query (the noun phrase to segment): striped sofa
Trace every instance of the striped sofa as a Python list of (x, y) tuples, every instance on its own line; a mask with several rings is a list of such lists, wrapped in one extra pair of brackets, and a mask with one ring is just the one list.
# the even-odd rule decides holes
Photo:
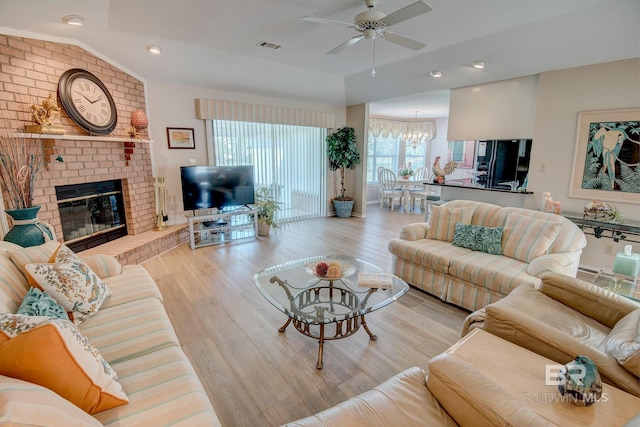
[[(91, 255), (81, 259), (108, 285), (112, 293), (96, 314), (83, 322), (78, 326), (115, 372), (121, 385), (129, 400), (126, 404), (89, 415), (55, 393), (39, 385), (6, 376), (0, 375), (0, 425), (59, 426), (77, 425), (132, 426), (219, 426), (220, 422), (193, 368), (181, 347), (163, 305), (162, 296), (153, 279), (143, 267), (135, 265), (121, 266), (113, 256)], [(21, 257), (23, 262), (47, 262), (59, 242), (51, 242), (26, 250), (6, 242), (0, 242), (0, 313), (15, 313), (28, 290), (29, 283), (15, 262)]]
[[(519, 285), (527, 282), (537, 287), (540, 282), (539, 276), (547, 270), (575, 277), (582, 249), (586, 246), (586, 239), (582, 231), (574, 224), (562, 216), (533, 210), (501, 206), (480, 202), (464, 200), (454, 200), (433, 208), (429, 223), (417, 223), (406, 225), (400, 230), (399, 237), (391, 240), (388, 246), (391, 253), (394, 273), (410, 284), (455, 305), (474, 311), (502, 298)], [(501, 255), (471, 249), (453, 244), (457, 224), (468, 224), (490, 228), (501, 228)]]

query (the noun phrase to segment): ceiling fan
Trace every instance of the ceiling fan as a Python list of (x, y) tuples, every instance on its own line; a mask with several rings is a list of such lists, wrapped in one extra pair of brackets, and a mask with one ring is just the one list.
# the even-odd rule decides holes
[(388, 15), (382, 12), (373, 10), (377, 3), (377, 0), (363, 0), (369, 10), (357, 14), (354, 19), (354, 23), (350, 23), (316, 17), (304, 17), (303, 20), (316, 23), (334, 25), (351, 28), (362, 33), (349, 39), (327, 53), (328, 54), (336, 54), (348, 47), (353, 45), (363, 39), (374, 40), (378, 35), (391, 42), (413, 50), (421, 50), (426, 44), (410, 39), (401, 35), (388, 31), (389, 27), (409, 19), (423, 14), (432, 11), (431, 6), (421, 0), (407, 6)]

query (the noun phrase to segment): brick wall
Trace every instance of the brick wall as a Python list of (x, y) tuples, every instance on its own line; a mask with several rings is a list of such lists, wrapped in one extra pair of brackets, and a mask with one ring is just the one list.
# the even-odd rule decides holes
[[(101, 79), (112, 95), (117, 106), (118, 120), (116, 128), (110, 137), (127, 137), (131, 112), (140, 108), (146, 111), (144, 83), (81, 48), (73, 45), (5, 35), (0, 34), (0, 126), (22, 132), (26, 124), (32, 124), (28, 108), (31, 103), (38, 103), (52, 93), (57, 94), (57, 84), (62, 73), (71, 68), (81, 68), (89, 71)], [(128, 232), (133, 235), (151, 230), (155, 223), (155, 195), (152, 176), (150, 147), (148, 143), (137, 142), (129, 161), (125, 157), (124, 142), (89, 140), (56, 139), (43, 141), (47, 166), (36, 182), (33, 204), (42, 206), (38, 218), (52, 224), (61, 240), (61, 225), (56, 203), (55, 186), (115, 179), (122, 179), (127, 218)], [(61, 124), (67, 131), (66, 135), (88, 135), (62, 111)], [(144, 139), (148, 136), (144, 130), (140, 136)], [(59, 155), (64, 162), (54, 161)]]

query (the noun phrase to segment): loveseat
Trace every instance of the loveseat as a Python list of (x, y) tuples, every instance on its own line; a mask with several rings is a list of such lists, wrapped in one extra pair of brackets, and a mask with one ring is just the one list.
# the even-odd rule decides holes
[(549, 272), (542, 275), (539, 290), (526, 283), (518, 287), (505, 298), (471, 314), (465, 319), (462, 336), (474, 329), (482, 329), (493, 334), (562, 364), (569, 362), (579, 355), (586, 355), (595, 362), (603, 381), (631, 394), (640, 396), (640, 303), (618, 295), (588, 282), (556, 273)]
[[(163, 306), (162, 295), (148, 272), (142, 266), (130, 265), (122, 266), (112, 256), (94, 255), (78, 259), (54, 241), (36, 247), (24, 248), (3, 241), (0, 245), (0, 372), (7, 375), (0, 375), (0, 424), (39, 426), (99, 425), (114, 426), (152, 426), (163, 425), (186, 426), (219, 426), (220, 422), (194, 370), (182, 349)], [(52, 282), (51, 275), (57, 275), (57, 280), (64, 285), (76, 272), (86, 278), (94, 285), (87, 301), (75, 305), (65, 312), (47, 293), (29, 287), (43, 277)], [(38, 316), (18, 315), (14, 313), (24, 308), (38, 311)], [(49, 315), (62, 318), (42, 316), (42, 309)], [(106, 298), (101, 296), (101, 291), (107, 291)], [(59, 258), (64, 251), (68, 258)]]
[(570, 221), (559, 215), (526, 209), (500, 206), (476, 201), (456, 200), (432, 207), (429, 222), (413, 223), (402, 227), (397, 238), (390, 240), (388, 248), (392, 255), (393, 273), (412, 285), (438, 297), (442, 300), (473, 311), (483, 307), (506, 296), (516, 287), (522, 284), (539, 285), (542, 272), (552, 271), (575, 277), (582, 249), (586, 246), (586, 239), (582, 231)]

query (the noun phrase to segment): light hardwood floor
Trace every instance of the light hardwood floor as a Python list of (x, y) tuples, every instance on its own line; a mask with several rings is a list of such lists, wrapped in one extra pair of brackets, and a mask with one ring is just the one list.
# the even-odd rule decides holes
[(184, 349), (194, 366), (224, 426), (276, 426), (313, 414), (369, 389), (404, 369), (413, 366), (425, 367), (429, 359), (445, 350), (459, 339), (462, 323), (468, 312), (447, 304), (419, 290), (413, 288), (397, 301), (367, 316), (367, 323), (379, 340), (371, 341), (363, 329), (350, 338), (325, 343), (323, 370), (316, 369), (317, 341), (301, 334), (291, 327), (281, 334), (277, 331), (287, 318), (260, 295), (253, 283), (253, 274), (267, 267), (294, 259), (332, 253), (351, 255), (390, 270), (391, 256), (387, 249), (389, 239), (395, 237), (402, 225), (422, 221), (424, 216), (416, 211), (408, 214), (368, 205), (367, 218), (320, 218), (285, 224), (276, 233), (253, 240), (191, 250), (186, 243), (143, 263), (157, 282), (164, 296), (165, 306)]

